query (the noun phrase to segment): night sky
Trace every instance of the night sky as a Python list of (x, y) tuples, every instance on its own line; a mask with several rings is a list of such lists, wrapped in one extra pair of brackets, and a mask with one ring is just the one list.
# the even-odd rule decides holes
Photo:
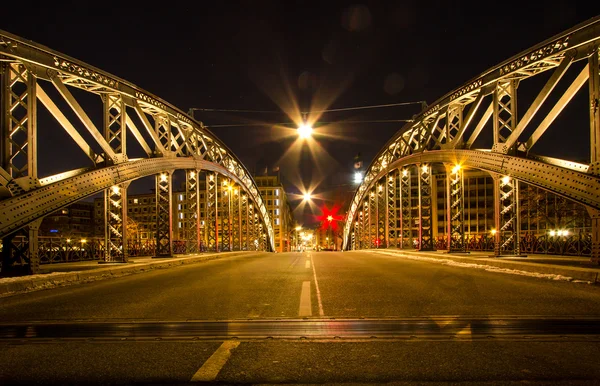
[[(339, 184), (353, 190), (351, 177), (355, 155), (360, 153), (365, 167), (402, 124), (366, 122), (393, 119), (409, 119), (421, 110), (418, 104), (397, 107), (322, 114), (315, 125), (316, 158), (312, 158), (308, 148), (294, 145), (293, 127), (300, 111), (316, 110), (424, 101), (430, 103), (489, 68), (542, 41), (598, 14), (598, 2), (569, 1), (521, 2), (519, 10), (507, 8), (512, 2), (394, 1), (341, 2), (337, 1), (233, 1), (165, 2), (159, 7), (150, 2), (79, 2), (58, 4), (51, 2), (40, 4), (3, 4), (1, 29), (47, 46), (127, 80), (186, 111), (190, 108), (265, 111), (258, 113), (196, 111), (194, 117), (208, 126), (242, 161), (251, 171), (260, 171), (262, 166), (279, 167), (288, 192), (299, 192), (310, 186), (317, 193), (325, 194)], [(300, 202), (292, 200), (293, 209)], [(363, 122), (339, 123), (344, 120)]]

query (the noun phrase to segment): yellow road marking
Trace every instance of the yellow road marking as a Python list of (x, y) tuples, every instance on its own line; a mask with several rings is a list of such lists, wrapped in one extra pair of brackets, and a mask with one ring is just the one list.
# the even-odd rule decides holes
[(191, 382), (208, 382), (213, 381), (231, 356), (231, 351), (237, 347), (241, 343), (238, 341), (225, 341), (212, 355), (192, 377)]

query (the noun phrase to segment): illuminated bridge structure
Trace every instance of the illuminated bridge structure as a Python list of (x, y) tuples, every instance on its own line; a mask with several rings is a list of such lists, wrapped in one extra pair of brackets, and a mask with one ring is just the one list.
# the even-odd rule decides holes
[[(186, 252), (197, 252), (201, 244), (214, 251), (257, 250), (274, 251), (274, 241), (272, 225), (263, 199), (251, 174), (229, 149), (209, 130), (184, 112), (156, 96), (124, 80), (56, 51), (0, 30), (1, 117), (0, 220), (3, 276), (13, 269), (33, 274), (39, 271), (38, 230), (43, 217), (75, 202), (100, 192), (104, 194), (105, 239), (102, 259), (106, 262), (127, 262), (127, 187), (133, 180), (155, 175), (157, 224), (155, 256), (168, 257), (173, 255), (173, 175), (176, 170), (184, 170), (186, 195), (183, 222)], [(58, 122), (64, 133), (57, 133), (56, 137), (75, 144), (87, 157), (88, 163), (50, 176), (38, 176), (38, 150), (49, 145), (38, 140), (38, 110), (41, 106)], [(143, 156), (136, 156), (130, 151), (132, 138)], [(205, 201), (201, 203), (199, 191), (201, 184), (206, 186)], [(201, 225), (199, 210), (202, 204), (206, 223)], [(54, 144), (53, 152), (65, 151), (63, 146)], [(92, 108), (97, 114), (88, 113)]]
[[(600, 257), (600, 70), (599, 65), (600, 17), (595, 17), (526, 50), (479, 75), (431, 104), (398, 131), (379, 152), (367, 169), (362, 182), (351, 201), (343, 231), (343, 246), (344, 250), (390, 247), (418, 249), (424, 251), (437, 249), (433, 231), (435, 220), (432, 210), (437, 197), (432, 194), (432, 175), (436, 170), (445, 175), (446, 216), (443, 248), (449, 252), (466, 252), (464, 179), (466, 169), (488, 172), (494, 181), (494, 233), (491, 237), (494, 255), (522, 255), (521, 214), (519, 208), (519, 183), (540, 188), (585, 206), (591, 220), (588, 254), (597, 263)], [(576, 146), (578, 154), (585, 155), (583, 160), (569, 160), (544, 153), (542, 142), (551, 135), (550, 141), (560, 141), (579, 134), (582, 138)], [(578, 109), (582, 124), (560, 118), (566, 109)], [(589, 94), (584, 106), (572, 106), (584, 100), (575, 94)]]

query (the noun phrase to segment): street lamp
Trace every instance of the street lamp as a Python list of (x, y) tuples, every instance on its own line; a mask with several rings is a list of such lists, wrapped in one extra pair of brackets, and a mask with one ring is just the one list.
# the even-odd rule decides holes
[(307, 124), (302, 124), (304, 125), (299, 126), (297, 130), (298, 130), (298, 135), (303, 139), (308, 139), (310, 136), (311, 138), (312, 132), (313, 130), (311, 126)]

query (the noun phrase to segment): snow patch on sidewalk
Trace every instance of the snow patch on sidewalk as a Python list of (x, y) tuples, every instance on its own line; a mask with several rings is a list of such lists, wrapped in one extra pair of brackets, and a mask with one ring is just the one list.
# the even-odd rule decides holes
[(548, 274), (512, 269), (504, 268), (481, 264), (458, 262), (453, 260), (441, 258), (435, 258), (423, 256), (414, 256), (396, 252), (382, 251), (371, 251), (374, 253), (415, 260), (433, 262), (445, 265), (458, 267), (482, 269), (491, 272), (503, 273), (510, 274), (533, 277), (541, 278), (559, 281), (567, 281), (575, 283), (581, 283), (592, 284), (592, 281), (576, 280), (571, 277), (555, 274)]

